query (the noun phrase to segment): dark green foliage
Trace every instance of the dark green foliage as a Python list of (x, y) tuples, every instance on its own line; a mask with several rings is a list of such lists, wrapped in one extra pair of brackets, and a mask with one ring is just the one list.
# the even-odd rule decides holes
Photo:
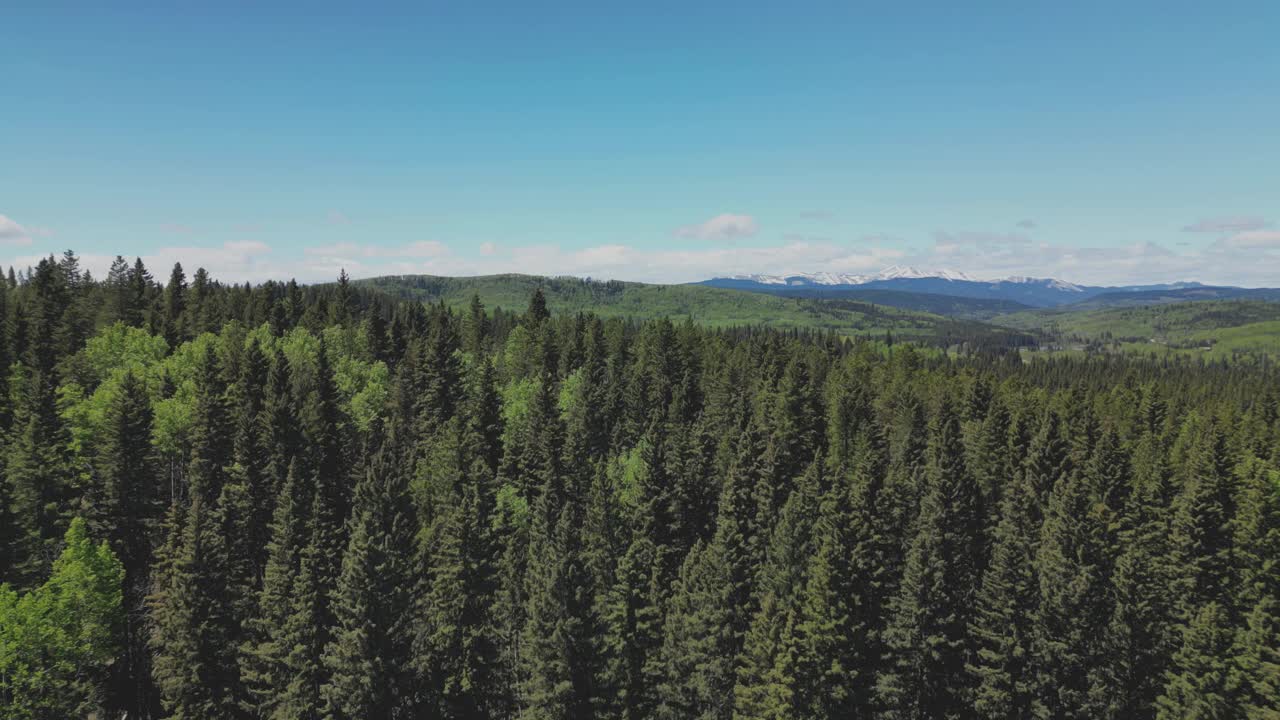
[(893, 599), (886, 637), (890, 662), (877, 687), (888, 718), (963, 718), (972, 700), (965, 668), (972, 656), (968, 635), (981, 568), (983, 513), (980, 490), (964, 466), (959, 434), (959, 420), (949, 405), (944, 404), (937, 413), (931, 429), (925, 494), (898, 595)]
[(1243, 715), (1239, 694), (1241, 680), (1232, 658), (1233, 632), (1224, 609), (1215, 602), (1209, 602), (1199, 609), (1190, 619), (1183, 632), (1181, 646), (1173, 656), (1172, 668), (1168, 674), (1163, 694), (1157, 700), (1157, 719), (1170, 720), (1186, 718), (1235, 718)]
[(412, 572), (413, 514), (405, 472), (388, 464), (385, 454), (375, 456), (357, 487), (350, 536), (333, 596), (333, 614), (337, 623), (323, 659), (329, 680), (322, 692), (326, 718), (399, 718), (412, 716), (412, 689), (409, 669)]
[[(161, 289), (140, 262), (119, 261), (95, 284), (69, 253), (0, 284), (0, 467), (0, 639), (0, 717), (396, 718), (1117, 718), (1278, 716), (1280, 560), (1280, 375), (1270, 363), (1154, 363), (1111, 356), (1026, 361), (997, 351), (975, 354), (958, 338), (949, 354), (915, 343), (909, 316), (759, 296), (741, 306), (749, 321), (768, 302), (785, 332), (711, 317), (642, 320), (668, 303), (720, 312), (737, 293), (576, 281), (505, 278), (528, 291), (493, 302), (491, 280), (422, 282), (437, 303), (422, 305), (380, 292), (387, 282), (221, 284), (199, 269), (185, 290), (179, 266)], [(893, 325), (893, 344), (806, 329), (820, 323), (881, 337)], [(75, 605), (52, 601), (50, 572), (68, 592)], [(658, 303), (620, 316), (637, 293)]]
[(976, 599), (976, 610), (971, 630), (976, 651), (969, 667), (977, 682), (974, 700), (975, 709), (982, 717), (1012, 720), (1031, 717), (1037, 706), (1037, 670), (1032, 647), (1033, 618), (1038, 611), (1039, 587), (1035, 563), (1039, 541), (1042, 510), (1036, 502), (1034, 488), (1027, 474), (1020, 474), (1005, 494), (995, 535), (991, 558)]
[(146, 644), (144, 599), (149, 590), (152, 552), (163, 507), (162, 493), (151, 440), (153, 415), (143, 382), (131, 372), (126, 372), (108, 406), (105, 427), (98, 444), (92, 482), (84, 497), (84, 515), (92, 533), (108, 541), (121, 561), (123, 570), (125, 661), (113, 669), (112, 704), (135, 714), (145, 712), (153, 698), (149, 680), (150, 668)]
[(240, 680), (235, 654), (236, 619), (232, 614), (233, 606), (224, 581), (228, 564), (226, 542), (203, 495), (196, 492), (181, 522), (181, 531), (173, 533), (165, 552), (170, 566), (158, 579), (152, 602), (153, 626), (151, 644), (154, 654), (153, 672), (167, 713), (174, 718), (218, 718), (235, 716)]

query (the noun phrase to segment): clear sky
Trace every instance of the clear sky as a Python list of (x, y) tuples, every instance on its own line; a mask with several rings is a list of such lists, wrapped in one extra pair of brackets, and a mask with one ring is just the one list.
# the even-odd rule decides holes
[(1280, 286), (1280, 2), (1182, 2), (629, 2), (283, 3), (8, 0), (0, 13), (0, 262), (26, 265), (40, 255), (73, 247), (96, 269), (116, 254), (142, 255), (162, 278), (175, 258), (227, 280), (329, 279), (344, 265), (353, 276), (408, 272), (455, 274), (513, 271), (680, 282), (735, 272), (866, 271), (897, 263), (953, 268), (985, 278), (1024, 273), (1095, 284), (1179, 280)]

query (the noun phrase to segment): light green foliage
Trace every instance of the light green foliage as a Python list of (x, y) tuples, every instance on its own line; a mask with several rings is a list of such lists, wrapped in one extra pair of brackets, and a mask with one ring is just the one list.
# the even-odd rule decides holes
[(43, 586), (21, 596), (5, 585), (0, 587), (0, 718), (38, 718), (83, 716), (99, 707), (98, 686), (105, 668), (114, 658), (121, 640), (123, 566), (104, 542), (95, 546), (88, 536), (84, 520), (76, 518), (65, 535), (66, 547), (54, 564), (51, 577)]
[(122, 375), (128, 369), (140, 374), (163, 361), (168, 352), (168, 346), (163, 337), (151, 335), (143, 329), (130, 327), (118, 321), (87, 341), (83, 354), (89, 366), (99, 381), (104, 381), (110, 377)]
[[(231, 323), (220, 336), (208, 332), (175, 348), (169, 357), (164, 338), (116, 322), (88, 341), (84, 353), (85, 364), (97, 385), (89, 389), (72, 380), (59, 388), (59, 411), (70, 432), (72, 452), (83, 455), (91, 451), (92, 438), (100, 434), (105, 413), (117, 391), (121, 377), (129, 370), (144, 379), (154, 402), (155, 424), (153, 443), (162, 453), (177, 454), (186, 444), (191, 427), (198, 360), (211, 345), (223, 361), (233, 351), (232, 344), (258, 342), (264, 353), (271, 354), (278, 345), (291, 366), (309, 372), (315, 367), (321, 339), (304, 328), (296, 328), (281, 338), (274, 337), (266, 323), (244, 333)], [(367, 430), (384, 411), (390, 388), (390, 376), (385, 363), (369, 361), (365, 331), (351, 331), (335, 326), (323, 332), (333, 369), (341, 409), (348, 414), (359, 430)], [(160, 391), (166, 382), (172, 387), (172, 395), (163, 398)]]
[(153, 443), (162, 453), (176, 454), (184, 447), (194, 418), (193, 411), (197, 390), (196, 381), (200, 360), (206, 349), (218, 342), (218, 337), (210, 333), (204, 333), (192, 340), (177, 347), (163, 365), (163, 371), (174, 389), (171, 397), (157, 398), (154, 404), (155, 415), (153, 437)]
[(107, 410), (119, 389), (121, 379), (128, 371), (145, 381), (150, 392), (155, 395), (160, 383), (160, 370), (163, 366), (169, 347), (162, 337), (151, 335), (144, 330), (116, 322), (88, 340), (82, 354), (90, 376), (89, 381), (96, 383), (96, 387), (87, 388), (75, 381), (69, 381), (58, 388), (58, 403), (60, 415), (68, 427), (72, 451), (82, 455), (91, 451), (92, 439), (101, 433)]
[(584, 381), (583, 377), (584, 371), (580, 368), (568, 375), (561, 383), (557, 404), (562, 416), (567, 420), (568, 416), (575, 404), (584, 402), (580, 396)]
[(533, 398), (537, 391), (538, 382), (532, 378), (527, 378), (522, 380), (510, 382), (501, 389), (502, 409), (502, 417), (505, 431), (504, 441), (517, 436), (523, 427), (531, 409)]

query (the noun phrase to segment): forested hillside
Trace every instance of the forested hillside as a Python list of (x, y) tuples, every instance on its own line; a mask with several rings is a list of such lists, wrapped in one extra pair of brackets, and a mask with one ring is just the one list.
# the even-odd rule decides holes
[(1280, 707), (1280, 375), (1272, 365), (1167, 365), (1115, 356), (1022, 362), (1016, 352), (951, 353), (803, 328), (709, 327), (690, 322), (553, 311), (540, 288), (492, 313), (478, 297), (448, 304), (381, 292), (379, 283), (220, 285), (200, 270), (189, 280), (178, 266), (161, 285), (136, 261), (95, 282), (68, 253), (0, 283), (0, 426), (4, 483), (0, 491), (0, 718), (205, 718), (1276, 718)]
[[(456, 309), (465, 308), (476, 295), (491, 309), (522, 310), (535, 289), (543, 291), (548, 308), (555, 313), (590, 312), (603, 318), (622, 317), (634, 319), (667, 318), (675, 321), (690, 320), (700, 325), (718, 328), (750, 327), (775, 329), (830, 331), (841, 335), (882, 338), (888, 333), (901, 339), (966, 350), (1028, 346), (1035, 342), (1027, 333), (973, 321), (969, 306), (987, 301), (917, 298), (915, 302), (879, 302), (876, 297), (808, 296), (786, 297), (693, 284), (668, 285), (510, 274), (459, 278), (419, 275), (378, 277), (357, 282), (358, 286), (373, 288), (398, 298), (441, 303)], [(1003, 313), (1019, 309), (1005, 305)]]

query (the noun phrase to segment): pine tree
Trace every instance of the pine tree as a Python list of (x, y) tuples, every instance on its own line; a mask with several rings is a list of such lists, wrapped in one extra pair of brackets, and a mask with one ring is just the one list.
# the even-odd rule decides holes
[(171, 273), (170, 278), (164, 289), (164, 301), (163, 334), (170, 347), (176, 347), (182, 342), (191, 337), (184, 326), (184, 322), (186, 314), (186, 298), (187, 284), (185, 274), (180, 263), (175, 263)]
[(1168, 675), (1163, 694), (1157, 700), (1157, 720), (1171, 720), (1187, 718), (1238, 718), (1244, 715), (1238, 694), (1240, 679), (1232, 661), (1233, 632), (1226, 612), (1216, 602), (1210, 601), (1199, 608), (1183, 631), (1182, 644), (1173, 658), (1173, 666)]
[(286, 691), (290, 677), (287, 661), (290, 648), (286, 641), (286, 625), (290, 616), (290, 598), (300, 567), (301, 556), (306, 538), (306, 522), (309, 509), (308, 494), (299, 477), (298, 467), (295, 461), (291, 466), (285, 483), (276, 499), (271, 528), (271, 538), (267, 548), (267, 561), (255, 611), (248, 624), (248, 638), (241, 649), (241, 662), (245, 683), (251, 695), (250, 709), (261, 717), (277, 717), (275, 710), (278, 700)]
[(499, 638), (493, 609), (497, 599), (496, 547), (492, 533), (494, 507), (491, 470), (480, 460), (473, 461), (470, 476), (462, 487), (460, 500), (448, 508), (431, 554), (430, 581), (420, 603), (414, 666), (427, 681), (429, 697), (438, 701), (440, 715), (447, 718), (479, 718), (496, 716), (505, 705), (500, 698), (509, 691), (499, 684)]
[(112, 705), (135, 715), (146, 712), (153, 692), (149, 680), (150, 672), (146, 645), (144, 600), (149, 588), (149, 571), (162, 508), (161, 491), (151, 441), (153, 414), (145, 385), (134, 373), (126, 371), (110, 399), (103, 432), (96, 446), (93, 483), (86, 492), (84, 515), (92, 533), (109, 541), (124, 569), (124, 661), (113, 668)]
[(153, 283), (152, 277), (140, 258), (135, 258), (135, 262), (128, 275), (127, 283), (128, 287), (125, 311), (123, 315), (124, 322), (132, 327), (144, 327), (150, 319), (150, 299)]
[(525, 314), (525, 324), (530, 327), (536, 327), (541, 325), (551, 317), (547, 307), (546, 300), (541, 287), (537, 287), (531, 296), (528, 308)]
[(805, 717), (851, 717), (871, 714), (874, 708), (874, 673), (881, 647), (878, 635), (884, 549), (884, 540), (875, 522), (881, 497), (882, 479), (855, 461), (855, 468), (828, 489), (822, 499), (813, 528), (814, 539), (799, 608), (799, 621), (796, 628), (795, 693), (796, 714)]
[(178, 544), (169, 551), (173, 553), (170, 567), (161, 576), (161, 583), (153, 597), (153, 627), (151, 641), (154, 654), (153, 671), (166, 710), (172, 718), (227, 718), (236, 716), (235, 701), (239, 679), (234, 654), (234, 618), (230, 616), (231, 604), (225, 592), (226, 549), (224, 541), (201, 493), (195, 493), (185, 519)]
[(1273, 597), (1260, 600), (1248, 617), (1247, 624), (1238, 635), (1234, 661), (1240, 676), (1239, 693), (1245, 716), (1251, 720), (1275, 720), (1280, 717), (1280, 617), (1277, 613), (1277, 601)]
[(820, 455), (812, 463), (784, 505), (773, 531), (765, 563), (760, 569), (755, 582), (760, 601), (744, 640), (742, 661), (737, 670), (737, 683), (735, 687), (735, 716), (756, 718), (785, 717), (793, 713), (791, 704), (795, 689), (795, 658), (798, 643), (797, 630), (800, 615), (801, 591), (806, 581), (805, 566), (813, 551), (813, 519), (818, 511), (820, 489), (825, 483), (820, 474), (824, 461)]
[(674, 589), (666, 621), (662, 654), (666, 674), (658, 690), (659, 704), (654, 716), (666, 720), (694, 718), (701, 720), (728, 720), (733, 714), (733, 687), (735, 683), (735, 661), (741, 641), (734, 631), (736, 623), (734, 601), (735, 584), (725, 541), (720, 538), (708, 545), (697, 544), (687, 556)]
[(384, 455), (375, 456), (357, 488), (350, 537), (342, 561), (342, 570), (333, 594), (333, 613), (337, 622), (330, 645), (325, 650), (324, 663), (330, 678), (323, 690), (326, 718), (399, 718), (412, 716), (409, 668), (410, 646), (409, 622), (414, 520), (405, 473), (392, 467)]
[(970, 627), (976, 652), (969, 669), (977, 682), (974, 706), (980, 717), (1013, 720), (1032, 717), (1036, 709), (1037, 687), (1031, 634), (1032, 620), (1038, 608), (1039, 586), (1035, 563), (1040, 534), (1041, 509), (1036, 500), (1034, 487), (1025, 474), (1021, 474), (1003, 497), (1000, 522), (996, 529), (991, 560), (976, 598), (975, 617)]
[(1112, 612), (1109, 595), (1113, 564), (1111, 532), (1118, 526), (1117, 494), (1128, 486), (1128, 471), (1115, 434), (1109, 431), (1101, 437), (1085, 469), (1054, 485), (1036, 559), (1036, 569), (1040, 583), (1040, 595), (1035, 615), (1034, 640), (1043, 707), (1038, 709), (1038, 716), (1056, 718), (1094, 718), (1100, 716), (1109, 701), (1104, 678), (1108, 663), (1108, 652), (1102, 641), (1107, 621)]
[(1200, 605), (1209, 602), (1218, 602), (1219, 610), (1231, 618), (1234, 599), (1230, 590), (1236, 586), (1233, 521), (1236, 511), (1236, 480), (1227, 454), (1225, 436), (1217, 426), (1210, 426), (1199, 433), (1193, 442), (1184, 466), (1184, 484), (1176, 500), (1171, 535), (1177, 564), (1180, 569), (1179, 593), (1187, 619), (1195, 616)]
[(970, 686), (964, 669), (972, 657), (967, 634), (981, 569), (980, 553), (984, 519), (980, 490), (964, 468), (958, 419), (945, 400), (934, 418), (931, 428), (926, 493), (922, 503), (917, 532), (908, 552), (904, 577), (892, 605), (886, 636), (890, 665), (878, 683), (878, 690), (888, 718), (963, 718), (970, 706)]
[(15, 435), (8, 443), (8, 457), (5, 465), (19, 551), (14, 578), (21, 584), (29, 584), (42, 575), (54, 558), (54, 550), (69, 515), (70, 475), (66, 450), (66, 431), (56, 408), (54, 378), (38, 368), (26, 381), (27, 391), (16, 422)]
[[(545, 508), (534, 509), (535, 525), (532, 532), (526, 585), (527, 607), (523, 641), (524, 685), (520, 717), (534, 720), (590, 717), (593, 697), (593, 655), (591, 647), (590, 599), (587, 593), (587, 577), (582, 560), (579, 530), (582, 509), (571, 501), (556, 514)], [(538, 501), (539, 506), (549, 504), (553, 495), (545, 488)]]

